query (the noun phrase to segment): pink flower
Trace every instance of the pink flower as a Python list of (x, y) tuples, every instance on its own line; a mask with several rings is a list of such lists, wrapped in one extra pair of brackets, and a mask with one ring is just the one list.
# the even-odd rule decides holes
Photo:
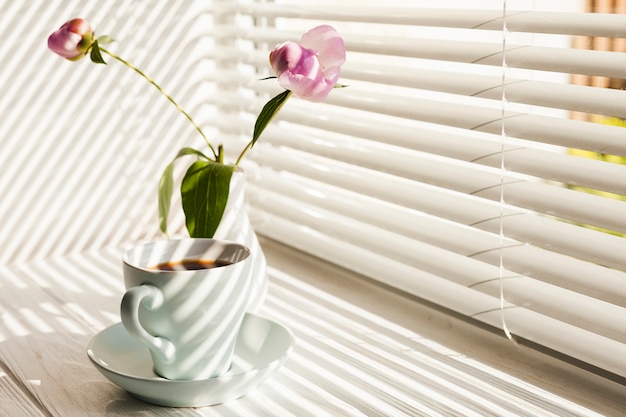
[(324, 100), (335, 85), (339, 79), (341, 65), (346, 61), (346, 53), (344, 41), (335, 29), (327, 25), (322, 25), (312, 29), (303, 35), (300, 44), (289, 41), (278, 46), (270, 54), (270, 63), (281, 87), (291, 91), (297, 96), (307, 100), (316, 102)]
[(79, 18), (75, 18), (65, 23), (56, 31), (49, 36), (48, 41), (48, 46), (52, 51), (61, 56), (70, 60), (77, 60), (83, 57), (90, 49), (94, 40), (94, 33), (90, 25), (86, 20)]

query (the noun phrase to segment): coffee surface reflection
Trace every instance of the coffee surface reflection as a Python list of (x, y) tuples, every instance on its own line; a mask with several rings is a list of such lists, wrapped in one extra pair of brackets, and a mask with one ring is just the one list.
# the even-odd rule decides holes
[(179, 261), (174, 261), (161, 263), (151, 267), (149, 269), (165, 271), (181, 271), (192, 270), (211, 269), (229, 265), (233, 264), (231, 262), (222, 260), (187, 259)]

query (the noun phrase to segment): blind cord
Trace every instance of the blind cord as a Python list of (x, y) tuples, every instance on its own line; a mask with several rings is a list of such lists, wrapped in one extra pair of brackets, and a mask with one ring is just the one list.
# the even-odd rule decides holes
[(504, 272), (504, 215), (505, 203), (504, 186), (506, 170), (505, 161), (505, 146), (506, 140), (505, 117), (507, 100), (505, 91), (507, 67), (506, 55), (507, 37), (508, 30), (506, 17), (507, 13), (506, 0), (503, 0), (502, 48), (502, 61), (501, 65), (502, 69), (501, 94), (501, 136), (500, 167), (500, 203), (499, 224), (499, 268), (500, 298), (500, 312), (502, 328), (506, 336), (511, 342), (517, 346), (519, 345), (511, 333), (507, 325), (505, 315), (505, 305)]

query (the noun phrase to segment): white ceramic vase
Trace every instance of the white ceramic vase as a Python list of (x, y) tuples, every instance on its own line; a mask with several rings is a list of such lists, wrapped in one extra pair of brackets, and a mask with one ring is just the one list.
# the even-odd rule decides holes
[(252, 272), (253, 276), (253, 285), (248, 306), (247, 311), (254, 312), (258, 309), (265, 299), (267, 291), (268, 284), (266, 259), (255, 232), (249, 220), (245, 195), (245, 188), (246, 182), (245, 171), (238, 168), (233, 174), (231, 179), (229, 196), (226, 208), (222, 219), (219, 226), (214, 235), (214, 239), (221, 239), (233, 241), (246, 245), (250, 249), (253, 260)]

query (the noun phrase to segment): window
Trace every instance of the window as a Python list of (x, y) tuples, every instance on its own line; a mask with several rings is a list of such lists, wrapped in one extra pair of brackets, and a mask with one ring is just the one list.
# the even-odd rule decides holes
[[(583, 2), (559, 1), (544, 2), (516, 1), (460, 2), (379, 1), (334, 3), (285, 1), (216, 2), (215, 8), (238, 27), (236, 45), (246, 52), (231, 61), (233, 70), (262, 69), (257, 78), (267, 75), (267, 52), (286, 37), (297, 41), (302, 31), (323, 22), (333, 25), (343, 34), (350, 54), (341, 80), (351, 87), (333, 92), (323, 105), (291, 99), (257, 146), (247, 167), (253, 219), (258, 232), (403, 290), (511, 334), (513, 339), (530, 341), (624, 377), (626, 373), (626, 201), (625, 132), (617, 123), (595, 122), (626, 119), (626, 91), (595, 85), (579, 85), (580, 76), (604, 77), (622, 83), (626, 75), (626, 59), (623, 50), (601, 52), (581, 43), (582, 37), (614, 39), (620, 45), (626, 37), (626, 16), (615, 13), (588, 13)], [(245, 106), (231, 109), (236, 118), (250, 110), (249, 119), (274, 91), (275, 84), (259, 81), (239, 86)], [(225, 133), (237, 140), (241, 129), (228, 121), (221, 124)], [(235, 30), (229, 23), (227, 37)], [(251, 105), (253, 93), (260, 97)]]

